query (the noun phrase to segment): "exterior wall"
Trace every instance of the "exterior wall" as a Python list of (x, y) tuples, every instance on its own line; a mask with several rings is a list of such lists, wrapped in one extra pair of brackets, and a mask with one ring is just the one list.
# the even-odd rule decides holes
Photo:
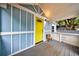
[(14, 7), (10, 5), (8, 5), (7, 8), (0, 8), (0, 12), (1, 10), (0, 15), (0, 54), (1, 56), (5, 56), (13, 54), (24, 49), (28, 49), (28, 48), (33, 46), (34, 44), (34, 15), (21, 9)]
[(48, 22), (47, 21), (44, 28), (46, 32), (46, 33), (50, 33), (51, 32), (51, 28), (52, 24)]
[(44, 26), (44, 41), (46, 41), (46, 36), (47, 34), (51, 34), (51, 30), (52, 32), (51, 28), (52, 24), (48, 22), (45, 21)]

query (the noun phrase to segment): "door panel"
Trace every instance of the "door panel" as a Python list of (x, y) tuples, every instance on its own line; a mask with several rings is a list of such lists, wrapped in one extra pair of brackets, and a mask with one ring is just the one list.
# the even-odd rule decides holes
[(35, 43), (37, 43), (41, 41), (42, 41), (43, 37), (43, 19), (36, 17), (36, 24), (35, 37)]

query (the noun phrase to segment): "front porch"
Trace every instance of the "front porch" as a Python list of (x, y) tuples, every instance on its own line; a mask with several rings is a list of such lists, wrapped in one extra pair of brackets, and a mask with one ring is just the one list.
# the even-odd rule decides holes
[(61, 43), (55, 40), (51, 40), (53, 41), (46, 42), (42, 42), (31, 48), (17, 54), (14, 56), (78, 56), (79, 54), (79, 50), (78, 52), (79, 48), (79, 47), (76, 47), (62, 42)]

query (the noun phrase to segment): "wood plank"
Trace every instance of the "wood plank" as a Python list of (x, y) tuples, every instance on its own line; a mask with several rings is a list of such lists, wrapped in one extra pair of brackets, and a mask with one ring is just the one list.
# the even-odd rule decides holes
[(76, 50), (75, 53), (76, 51), (75, 56), (78, 56), (79, 54), (79, 48), (77, 47), (74, 49)]
[(53, 40), (52, 41), (46, 42), (42, 42), (31, 48), (26, 50), (25, 51), (18, 54), (15, 55), (17, 56), (78, 56), (79, 54), (79, 48), (65, 43), (61, 42), (61, 43), (57, 41)]
[(69, 56), (70, 54), (70, 50), (69, 45), (65, 44), (65, 56)]
[(61, 54), (58, 56), (64, 56), (65, 54), (65, 47), (64, 49), (65, 46), (62, 42), (61, 45)]
[(70, 46), (71, 50), (70, 48), (70, 56), (74, 56), (75, 55), (73, 50), (73, 46)]

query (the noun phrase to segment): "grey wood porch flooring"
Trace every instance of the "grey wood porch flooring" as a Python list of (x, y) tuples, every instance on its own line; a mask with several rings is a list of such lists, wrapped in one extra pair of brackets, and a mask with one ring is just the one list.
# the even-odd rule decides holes
[(62, 42), (61, 43), (57, 41), (53, 40), (52, 41), (46, 42), (42, 42), (33, 47), (22, 52), (15, 55), (16, 56), (78, 56), (79, 54), (79, 47), (76, 47)]

